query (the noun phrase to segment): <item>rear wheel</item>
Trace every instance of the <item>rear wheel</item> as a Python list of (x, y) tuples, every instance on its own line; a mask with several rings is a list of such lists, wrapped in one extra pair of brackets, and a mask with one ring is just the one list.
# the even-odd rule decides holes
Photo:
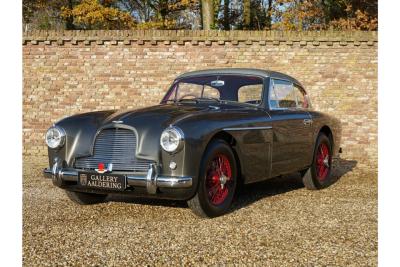
[(104, 202), (107, 196), (107, 194), (97, 194), (80, 192), (66, 191), (66, 193), (69, 199), (78, 204), (83, 205), (97, 204), (98, 203)]
[(200, 169), (199, 181), (197, 193), (192, 199), (188, 201), (188, 205), (193, 211), (197, 215), (201, 217), (215, 217), (225, 214), (229, 209), (233, 200), (237, 184), (237, 169), (234, 155), (229, 145), (225, 142), (221, 140), (215, 140), (210, 143), (204, 155)]
[(303, 177), (303, 182), (306, 188), (311, 190), (320, 189), (329, 186), (331, 183), (332, 156), (332, 145), (329, 138), (325, 134), (321, 133), (318, 137), (314, 151), (313, 162), (311, 166), (306, 172), (302, 173)]

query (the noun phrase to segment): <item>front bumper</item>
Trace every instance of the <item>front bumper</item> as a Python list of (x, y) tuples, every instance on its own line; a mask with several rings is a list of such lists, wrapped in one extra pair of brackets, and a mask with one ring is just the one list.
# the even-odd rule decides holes
[[(145, 187), (148, 194), (156, 194), (158, 188), (181, 189), (187, 189), (192, 187), (193, 182), (193, 178), (185, 176), (181, 177), (173, 176), (160, 176), (158, 173), (157, 166), (154, 164), (150, 164), (148, 170), (146, 174), (127, 174), (126, 177), (128, 186), (137, 187)], [(78, 182), (78, 170), (74, 169), (68, 169), (60, 168), (56, 162), (51, 169), (48, 168), (44, 169), (43, 173), (46, 178), (51, 178), (55, 184), (60, 185), (65, 181), (72, 182)]]

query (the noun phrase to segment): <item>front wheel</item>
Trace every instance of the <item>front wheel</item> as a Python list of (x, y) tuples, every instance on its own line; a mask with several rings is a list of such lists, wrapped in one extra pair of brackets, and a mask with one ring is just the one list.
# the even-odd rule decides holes
[(200, 168), (199, 182), (196, 195), (190, 200), (188, 201), (188, 205), (197, 216), (204, 217), (215, 217), (225, 214), (229, 209), (234, 198), (237, 182), (237, 169), (234, 155), (229, 145), (225, 142), (221, 140), (215, 140), (210, 143), (204, 155)]
[(332, 161), (332, 145), (329, 138), (325, 134), (321, 133), (318, 137), (314, 151), (313, 162), (309, 169), (302, 174), (303, 178), (303, 182), (306, 188), (313, 190), (324, 188), (330, 185), (332, 181), (331, 177)]

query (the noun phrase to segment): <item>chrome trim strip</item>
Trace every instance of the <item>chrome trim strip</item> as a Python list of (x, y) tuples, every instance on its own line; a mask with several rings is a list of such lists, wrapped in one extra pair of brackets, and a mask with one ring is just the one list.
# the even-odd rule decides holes
[(77, 169), (93, 169), (97, 168), (99, 162), (102, 162), (106, 164), (113, 164), (113, 170), (128, 172), (147, 172), (149, 164), (154, 162), (154, 161), (136, 157), (139, 149), (139, 145), (138, 136), (133, 129), (122, 127), (125, 125), (118, 125), (115, 127), (103, 128), (97, 135), (96, 138), (92, 144), (91, 151), (91, 155), (81, 156), (75, 158), (74, 166), (70, 166)]
[(151, 194), (156, 194), (157, 190), (156, 179), (157, 181), (157, 174), (156, 165), (154, 164), (150, 164), (149, 167), (146, 177), (146, 188), (148, 193)]
[[(131, 186), (135, 186), (146, 187), (148, 194), (155, 194), (158, 187), (163, 188), (190, 188), (193, 183), (193, 178), (188, 176), (158, 176), (157, 167), (155, 164), (150, 164), (147, 174), (130, 175), (129, 173), (127, 176), (127, 184)], [(66, 181), (71, 181), (78, 182), (78, 170), (72, 169), (59, 169), (54, 173), (52, 169), (56, 169), (54, 167), (51, 169), (47, 168), (43, 170), (43, 173), (46, 178), (54, 179), (58, 180), (59, 179)]]
[(209, 108), (215, 110), (220, 110), (220, 107), (211, 105), (209, 105)]
[[(268, 106), (269, 110), (287, 110), (292, 109), (299, 110), (306, 109), (308, 110), (312, 108), (311, 102), (306, 91), (303, 87), (303, 86), (298, 83), (293, 83), (293, 82), (282, 78), (278, 78), (270, 77), (270, 82), (268, 90)], [(279, 80), (290, 83), (292, 86), (294, 92), (295, 86), (301, 87), (300, 88), (304, 91), (305, 95), (304, 94), (305, 98), (307, 98), (308, 107), (306, 108), (301, 108), (297, 107), (298, 103), (297, 95), (296, 97), (296, 107), (290, 107), (292, 108), (284, 107), (272, 108), (270, 104), (270, 97), (269, 93), (270, 93), (274, 86), (274, 80)]]
[[(89, 157), (94, 155), (94, 148), (96, 140), (98, 136), (101, 132), (102, 131), (106, 129), (119, 128), (130, 130), (135, 134), (136, 140), (138, 140), (138, 136), (139, 136), (137, 131), (134, 127), (124, 124), (120, 124), (110, 123), (105, 125), (104, 125), (98, 129), (91, 144), (90, 153), (86, 155), (82, 155), (79, 157)], [(137, 157), (137, 152), (138, 150), (136, 146), (135, 157)]]
[(192, 177), (158, 177), (157, 180), (157, 185), (158, 187), (167, 188), (188, 188), (192, 186)]
[(140, 187), (146, 186), (147, 182), (147, 176), (141, 175), (128, 175), (127, 178), (127, 184), (131, 186), (142, 186)]
[(272, 126), (261, 126), (259, 127), (233, 127), (223, 128), (224, 131), (234, 131), (251, 130), (261, 130), (272, 129)]
[(59, 173), (59, 174), (62, 179), (62, 180), (71, 181), (77, 181), (78, 172), (74, 171), (61, 170)]

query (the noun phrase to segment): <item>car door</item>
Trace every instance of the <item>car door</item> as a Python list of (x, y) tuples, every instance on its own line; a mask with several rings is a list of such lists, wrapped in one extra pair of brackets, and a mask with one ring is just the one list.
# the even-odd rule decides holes
[(294, 86), (292, 82), (286, 80), (270, 78), (270, 82), (268, 98), (269, 110), (268, 112), (271, 116), (273, 131), (272, 167), (271, 175), (274, 176), (289, 173), (303, 169), (310, 163), (310, 157), (308, 152), (312, 143), (312, 119), (307, 109), (305, 100), (300, 98), (302, 94), (305, 97), (304, 91), (300, 91), (301, 88)]
[[(244, 169), (244, 177), (247, 183), (261, 181), (270, 177), (272, 150), (272, 130), (271, 123), (265, 109), (263, 108), (249, 108), (247, 111), (246, 121), (248, 122), (241, 134), (236, 136), (237, 140), (240, 140), (240, 146)], [(243, 103), (251, 104), (258, 107), (262, 103), (264, 91), (264, 81), (260, 79), (259, 83), (248, 84), (239, 87), (237, 91), (238, 97), (238, 102)]]

